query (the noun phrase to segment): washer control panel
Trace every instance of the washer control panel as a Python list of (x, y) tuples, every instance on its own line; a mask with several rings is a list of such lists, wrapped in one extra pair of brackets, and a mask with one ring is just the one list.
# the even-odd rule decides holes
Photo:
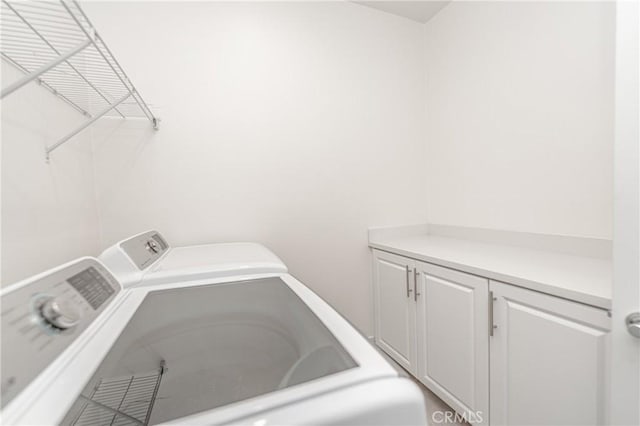
[(120, 247), (136, 266), (141, 270), (145, 269), (158, 260), (169, 248), (169, 246), (164, 238), (156, 231), (150, 231), (146, 233), (137, 235), (120, 243)]
[(120, 284), (102, 264), (93, 258), (83, 258), (69, 264), (62, 268), (18, 284), (3, 292), (1, 298), (1, 348), (2, 362), (0, 366), (1, 374), (1, 399), (3, 407), (10, 401), (67, 348), (97, 317), (108, 305), (121, 289)]

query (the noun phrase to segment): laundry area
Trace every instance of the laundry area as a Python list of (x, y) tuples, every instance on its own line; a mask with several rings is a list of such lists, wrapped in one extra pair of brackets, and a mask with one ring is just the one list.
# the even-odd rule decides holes
[(638, 1), (150, 1), (2, 0), (0, 12), (1, 93), (0, 362), (0, 422), (9, 425), (205, 425), (636, 425), (640, 423), (640, 8)]

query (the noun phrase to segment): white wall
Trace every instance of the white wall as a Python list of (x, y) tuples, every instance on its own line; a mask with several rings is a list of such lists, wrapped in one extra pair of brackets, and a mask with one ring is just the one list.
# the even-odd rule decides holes
[(615, 2), (452, 2), (426, 24), (426, 51), (427, 159), (426, 164), (430, 223), (565, 235), (612, 238), (613, 111)]
[(160, 131), (154, 133), (145, 122), (104, 121), (94, 129), (97, 183), (104, 245), (149, 228), (159, 228), (174, 245), (219, 241), (253, 240), (264, 243), (284, 259), (291, 271), (365, 332), (371, 334), (370, 263), (366, 232), (369, 226), (423, 222), (426, 214), (424, 167), (424, 106), (423, 25), (348, 2), (258, 3), (112, 3), (86, 3), (85, 10), (144, 96), (162, 119)]
[[(45, 146), (50, 145), (70, 131), (86, 118), (36, 83), (31, 83), (2, 100), (2, 161), (1, 178), (2, 206), (1, 210), (2, 232), (1, 283), (6, 285), (78, 257), (99, 253), (98, 220), (94, 187), (91, 143), (87, 134), (78, 136), (53, 153), (50, 164), (45, 163)], [(22, 77), (21, 72), (2, 61), (2, 87)]]
[[(291, 271), (368, 334), (372, 332), (367, 227), (424, 222), (556, 234), (611, 238), (614, 4), (607, 3), (451, 3), (425, 25), (348, 2), (88, 2), (83, 6), (140, 91), (163, 120), (157, 133), (143, 120), (103, 120), (59, 150), (49, 166), (43, 162), (43, 148), (84, 118), (39, 87), (32, 86), (3, 100), (2, 133), (2, 277), (5, 284), (80, 255), (93, 254), (119, 239), (152, 227), (161, 230), (174, 245), (221, 241), (253, 240), (265, 243), (284, 259)], [(93, 140), (93, 155), (86, 142)]]

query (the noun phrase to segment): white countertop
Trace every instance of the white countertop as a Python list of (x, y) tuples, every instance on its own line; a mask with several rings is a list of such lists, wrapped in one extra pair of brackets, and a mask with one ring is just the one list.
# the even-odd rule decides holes
[(415, 259), (451, 268), (476, 275), (606, 309), (611, 309), (612, 268), (610, 260), (594, 257), (585, 257), (550, 251), (514, 246), (493, 244), (454, 238), (429, 235), (417, 235), (415, 236), (392, 237), (369, 241), (369, 247), (394, 253)]

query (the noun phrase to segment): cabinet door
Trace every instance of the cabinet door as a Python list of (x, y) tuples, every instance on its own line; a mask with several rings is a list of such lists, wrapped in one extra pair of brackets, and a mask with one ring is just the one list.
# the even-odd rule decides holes
[(489, 408), (489, 374), (488, 279), (421, 262), (416, 262), (418, 350), (419, 368), (419, 380), (453, 408), (469, 422), (475, 424), (488, 424)]
[(492, 281), (490, 287), (495, 299), (493, 308), (495, 329), (491, 342), (491, 424), (499, 425), (605, 425), (606, 369), (608, 353), (607, 332), (611, 324), (606, 311), (563, 299)]
[(415, 372), (415, 307), (413, 299), (413, 287), (411, 274), (413, 269), (413, 261), (403, 257), (380, 251), (374, 249), (374, 272), (375, 338), (376, 344), (403, 367), (411, 372)]

